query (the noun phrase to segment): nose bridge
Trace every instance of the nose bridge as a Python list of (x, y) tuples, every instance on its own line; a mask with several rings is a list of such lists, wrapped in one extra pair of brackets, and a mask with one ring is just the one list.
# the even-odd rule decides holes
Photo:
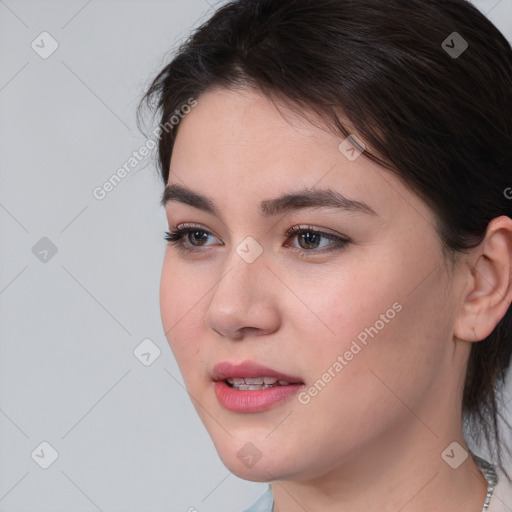
[(264, 275), (267, 271), (265, 256), (261, 247), (254, 239), (245, 239), (234, 248), (230, 256), (226, 258), (224, 270), (222, 276), (214, 287), (205, 315), (205, 319), (208, 327), (225, 336), (233, 336), (245, 327), (257, 328), (265, 330), (271, 329), (276, 317), (266, 283), (269, 276)]
[(253, 253), (250, 259), (248, 256), (251, 252), (251, 247), (247, 248), (246, 242), (242, 242), (233, 250), (230, 256), (226, 261), (225, 270), (222, 277), (213, 291), (212, 301), (214, 300), (224, 303), (226, 308), (229, 307), (234, 309), (239, 308), (247, 309), (252, 301), (259, 295), (258, 290), (258, 283), (262, 283), (263, 278), (262, 273), (265, 272), (265, 262), (262, 254), (255, 258)]

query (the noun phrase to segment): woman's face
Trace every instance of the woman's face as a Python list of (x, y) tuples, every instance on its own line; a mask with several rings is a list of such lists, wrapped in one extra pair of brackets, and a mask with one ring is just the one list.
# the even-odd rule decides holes
[[(433, 218), (427, 206), (396, 177), (357, 153), (357, 147), (280, 106), (280, 110), (257, 91), (214, 89), (203, 94), (181, 123), (173, 153), (168, 185), (184, 188), (191, 194), (169, 193), (166, 214), (171, 231), (184, 224), (193, 230), (177, 244), (167, 246), (162, 272), (160, 297), (163, 326), (193, 402), (227, 468), (242, 478), (257, 481), (318, 478), (348, 462), (373, 460), (376, 468), (385, 452), (409, 441), (446, 447), (453, 440), (437, 434), (459, 415), (457, 395), (468, 350), (453, 342), (454, 298), (453, 283), (442, 262), (441, 248), (433, 228)], [(296, 384), (257, 390), (231, 388), (224, 377), (275, 377), (265, 383), (274, 383), (280, 373)], [(242, 368), (215, 367), (224, 361)], [(298, 228), (300, 233), (287, 233), (292, 228)], [(205, 202), (190, 194), (206, 197)]]

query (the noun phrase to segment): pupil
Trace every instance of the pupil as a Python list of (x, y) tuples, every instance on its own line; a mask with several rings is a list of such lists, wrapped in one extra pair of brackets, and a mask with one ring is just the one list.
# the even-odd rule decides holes
[(300, 239), (300, 240), (305, 242), (307, 248), (313, 248), (318, 246), (318, 243), (319, 235), (315, 233), (308, 232), (301, 234)]
[[(207, 234), (203, 231), (198, 230), (189, 233), (189, 242), (190, 240), (194, 246), (194, 242), (201, 242), (206, 240), (207, 236)], [(197, 244), (198, 245), (202, 245), (201, 243)], [(191, 240), (191, 236), (193, 237)]]

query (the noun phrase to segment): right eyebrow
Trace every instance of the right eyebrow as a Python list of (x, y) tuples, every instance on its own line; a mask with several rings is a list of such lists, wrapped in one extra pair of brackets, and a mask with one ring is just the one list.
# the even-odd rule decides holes
[(166, 186), (161, 199), (160, 203), (164, 208), (169, 201), (177, 201), (183, 203), (212, 214), (218, 216), (218, 211), (212, 200), (203, 195), (196, 192), (191, 189), (175, 184)]

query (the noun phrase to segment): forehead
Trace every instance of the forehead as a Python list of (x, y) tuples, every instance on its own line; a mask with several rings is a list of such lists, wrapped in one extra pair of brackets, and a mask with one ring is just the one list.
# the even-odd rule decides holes
[[(254, 89), (231, 90), (216, 88), (203, 93), (197, 100), (199, 104), (181, 121), (173, 150), (170, 181), (174, 180), (171, 172), (187, 175), (190, 180), (200, 173), (202, 180), (213, 178), (224, 181), (233, 186), (249, 181), (254, 182), (264, 180), (276, 185), (281, 181), (285, 182), (292, 178), (303, 186), (311, 186), (336, 165), (342, 164), (338, 147), (342, 139), (325, 128), (317, 128), (306, 116), (294, 112), (284, 105), (273, 101)], [(358, 165), (350, 166), (354, 171)]]
[[(339, 137), (329, 131), (321, 117), (312, 110), (304, 111), (302, 114), (279, 100), (270, 98), (254, 88), (230, 89), (215, 87), (202, 94), (198, 99), (198, 104), (183, 120), (180, 125), (178, 135), (183, 131), (194, 132), (194, 136), (220, 145), (224, 143), (236, 144), (246, 148), (263, 144), (271, 149), (284, 141), (289, 145), (300, 143), (304, 148), (311, 150), (322, 144), (337, 146)], [(310, 142), (304, 147), (305, 138)]]
[(275, 102), (254, 89), (231, 90), (217, 88), (204, 92), (197, 100), (199, 104), (181, 121), (172, 156), (169, 183), (181, 184), (212, 197), (218, 197), (221, 203), (254, 201), (255, 205), (266, 199), (297, 189), (317, 187), (337, 190), (351, 198), (363, 200), (375, 210), (393, 216), (408, 210), (430, 222), (432, 214), (423, 201), (390, 172), (368, 159), (363, 153), (354, 160), (349, 160), (339, 149), (347, 142), (344, 136), (332, 132), (315, 112), (298, 113), (282, 103)]

